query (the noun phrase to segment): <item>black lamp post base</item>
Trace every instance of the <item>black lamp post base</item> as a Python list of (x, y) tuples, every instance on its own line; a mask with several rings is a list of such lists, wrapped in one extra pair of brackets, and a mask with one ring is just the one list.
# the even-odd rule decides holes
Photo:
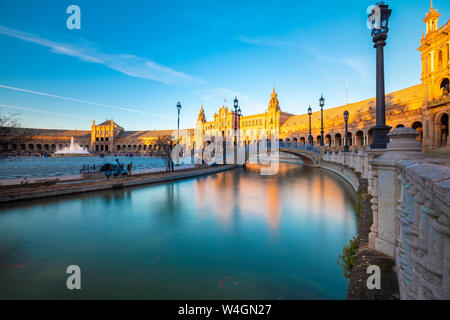
[(370, 147), (372, 148), (370, 149), (386, 149), (387, 147), (388, 140), (388, 136), (387, 136), (392, 127), (386, 126), (387, 125), (383, 125), (379, 126), (376, 126), (372, 128), (373, 136), (373, 142)]

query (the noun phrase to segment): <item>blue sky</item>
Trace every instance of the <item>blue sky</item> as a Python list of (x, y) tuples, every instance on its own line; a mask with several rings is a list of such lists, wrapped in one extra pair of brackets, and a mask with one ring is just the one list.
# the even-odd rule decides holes
[[(120, 1), (88, 0), (3, 0), (0, 5), (0, 112), (20, 112), (22, 126), (41, 128), (89, 129), (93, 118), (99, 122), (112, 118), (127, 130), (176, 128), (176, 103), (180, 100), (183, 106), (181, 128), (194, 127), (201, 104), (205, 107), (208, 120), (224, 103), (230, 107), (235, 94), (239, 98), (244, 115), (264, 112), (274, 85), (278, 93), (282, 110), (295, 114), (305, 113), (310, 103), (316, 109), (321, 92), (326, 96), (326, 107), (338, 106), (346, 103), (346, 85), (349, 90), (349, 101), (354, 102), (375, 96), (375, 53), (366, 24), (367, 7), (376, 2), (363, 0), (333, 1), (274, 0), (244, 1), (220, 0), (149, 1), (140, 0)], [(420, 56), (417, 50), (425, 25), (422, 21), (430, 6), (429, 0), (397, 0), (388, 2), (393, 10), (386, 53), (386, 90), (390, 92), (420, 83)], [(67, 7), (76, 3), (81, 9), (81, 30), (70, 30), (66, 27)], [(434, 6), (441, 13), (440, 26), (450, 19), (450, 2), (442, 0), (434, 0)]]

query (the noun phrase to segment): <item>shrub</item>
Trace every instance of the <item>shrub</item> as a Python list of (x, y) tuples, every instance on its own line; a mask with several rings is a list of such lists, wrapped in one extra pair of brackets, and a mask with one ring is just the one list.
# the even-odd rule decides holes
[(343, 270), (343, 274), (345, 278), (349, 279), (351, 274), (351, 272), (354, 266), (354, 262), (356, 254), (356, 250), (358, 249), (360, 241), (359, 238), (354, 238), (350, 240), (349, 244), (345, 247), (344, 247), (342, 255), (339, 255), (339, 259), (337, 263)]

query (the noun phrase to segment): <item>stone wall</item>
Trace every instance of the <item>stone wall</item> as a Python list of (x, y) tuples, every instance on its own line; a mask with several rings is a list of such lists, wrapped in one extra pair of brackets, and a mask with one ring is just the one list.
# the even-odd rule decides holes
[(440, 164), (436, 159), (425, 159), (421, 149), (421, 144), (416, 141), (417, 132), (410, 128), (398, 128), (389, 135), (391, 140), (386, 151), (369, 151), (363, 154), (348, 153), (344, 155), (340, 154), (324, 154), (325, 165), (329, 162), (354, 168), (355, 172), (368, 177), (369, 191), (372, 205), (373, 221), (369, 237), (369, 247), (372, 251), (382, 253), (390, 257), (395, 258), (401, 299), (450, 299), (450, 167)]
[(328, 170), (337, 174), (343, 178), (351, 185), (355, 192), (358, 192), (360, 186), (360, 182), (358, 178), (358, 175), (354, 169), (345, 165), (342, 165), (338, 163), (335, 163), (327, 161), (322, 161), (321, 164), (321, 168), (324, 169)]
[(398, 165), (399, 173), (398, 178), (401, 184), (401, 193), (398, 203), (399, 234), (396, 240), (396, 261), (398, 273), (401, 299), (450, 299), (450, 168), (423, 161), (399, 161)]

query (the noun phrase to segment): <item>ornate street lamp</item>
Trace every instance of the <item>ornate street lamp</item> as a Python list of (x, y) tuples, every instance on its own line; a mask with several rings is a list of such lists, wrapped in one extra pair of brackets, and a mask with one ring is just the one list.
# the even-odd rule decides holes
[(345, 128), (345, 139), (344, 152), (349, 152), (348, 137), (348, 128), (349, 112), (347, 111), (344, 112)]
[(176, 106), (177, 106), (178, 114), (178, 119), (177, 134), (177, 141), (179, 144), (179, 136), (180, 120), (180, 114), (182, 107), (180, 102), (178, 102)]
[(311, 126), (311, 122), (312, 110), (310, 106), (309, 106), (308, 110), (309, 120), (309, 138), (308, 136), (309, 144), (312, 145), (313, 143), (312, 130)]
[(319, 101), (320, 102), (321, 112), (321, 140), (320, 145), (323, 146), (324, 146), (324, 129), (323, 112), (323, 108), (325, 104), (325, 100), (323, 96), (324, 95), (322, 95)]
[(240, 145), (240, 120), (242, 116), (241, 108), (239, 107), (237, 114), (238, 116), (239, 131), (237, 132), (239, 133), (238, 136), (238, 142)]
[(372, 129), (374, 137), (371, 147), (373, 149), (386, 149), (388, 140), (387, 136), (391, 128), (386, 125), (385, 94), (384, 57), (384, 48), (386, 45), (386, 41), (389, 28), (388, 29), (389, 19), (392, 12), (384, 2), (378, 2), (368, 19), (376, 22), (372, 26), (372, 35), (374, 44), (374, 48), (376, 48), (376, 75), (377, 79), (376, 88), (376, 126)]
[(237, 131), (237, 123), (239, 115), (238, 112), (239, 104), (239, 100), (238, 102), (237, 95), (234, 100), (234, 128), (235, 144), (237, 143), (237, 139), (236, 135)]

